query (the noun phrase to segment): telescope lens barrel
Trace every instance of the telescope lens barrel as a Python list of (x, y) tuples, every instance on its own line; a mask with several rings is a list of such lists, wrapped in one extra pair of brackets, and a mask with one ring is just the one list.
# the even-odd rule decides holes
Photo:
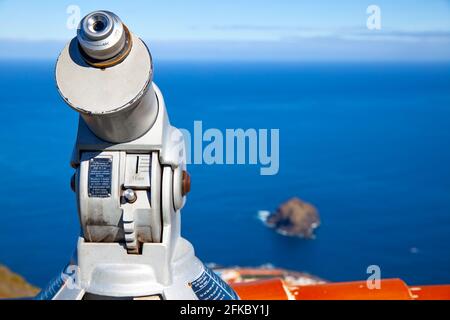
[(81, 20), (77, 33), (77, 37), (68, 43), (59, 56), (56, 67), (56, 80), (58, 89), (65, 102), (79, 113), (91, 131), (100, 139), (114, 143), (121, 143), (134, 140), (146, 133), (152, 126), (158, 114), (158, 102), (152, 85), (153, 67), (150, 53), (144, 43), (127, 29), (126, 25), (113, 13), (106, 11), (96, 11), (87, 15)]

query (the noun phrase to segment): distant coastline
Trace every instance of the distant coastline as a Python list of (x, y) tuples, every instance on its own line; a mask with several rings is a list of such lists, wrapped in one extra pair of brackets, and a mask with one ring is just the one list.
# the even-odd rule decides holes
[(0, 299), (9, 298), (13, 298), (34, 297), (40, 290), (40, 289), (30, 284), (21, 276), (13, 272), (5, 266), (0, 265)]

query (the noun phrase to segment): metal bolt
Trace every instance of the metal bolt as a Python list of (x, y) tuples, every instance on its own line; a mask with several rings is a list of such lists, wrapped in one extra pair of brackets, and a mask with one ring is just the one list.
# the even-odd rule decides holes
[(134, 190), (130, 189), (125, 189), (123, 193), (123, 198), (129, 203), (133, 203), (137, 200), (137, 196)]

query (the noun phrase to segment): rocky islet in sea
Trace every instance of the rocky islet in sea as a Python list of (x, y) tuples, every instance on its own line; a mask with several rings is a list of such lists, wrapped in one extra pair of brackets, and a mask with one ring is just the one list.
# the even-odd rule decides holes
[(320, 224), (320, 218), (317, 210), (313, 205), (302, 200), (296, 197), (294, 197), (279, 206), (276, 211), (268, 215), (264, 219), (266, 225), (275, 229), (278, 233), (289, 236), (297, 236), (302, 238), (311, 239), (315, 238), (314, 231)]

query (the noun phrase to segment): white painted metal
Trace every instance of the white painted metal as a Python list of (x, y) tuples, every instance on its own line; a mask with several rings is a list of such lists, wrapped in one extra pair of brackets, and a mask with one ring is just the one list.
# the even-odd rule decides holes
[(81, 299), (85, 297), (108, 298), (160, 297), (164, 299), (198, 299), (190, 284), (204, 273), (205, 267), (195, 256), (193, 246), (180, 235), (180, 210), (187, 199), (182, 194), (182, 171), (186, 169), (186, 156), (184, 138), (180, 131), (170, 125), (163, 97), (156, 85), (151, 83), (152, 71), (150, 56), (146, 47), (138, 38), (133, 35), (133, 48), (124, 61), (104, 70), (88, 66), (80, 60), (79, 52), (73, 48), (75, 39), (65, 47), (58, 60), (56, 74), (58, 88), (65, 101), (80, 114), (77, 139), (72, 156), (71, 165), (76, 168), (75, 188), (82, 232), (78, 240), (76, 253), (67, 270), (63, 274), (62, 280), (42, 293), (41, 298), (66, 299)]
[(59, 92), (67, 104), (80, 113), (81, 116), (91, 130), (101, 139), (115, 143), (130, 141), (139, 137), (149, 130), (156, 118), (158, 112), (156, 97), (151, 84), (153, 72), (151, 57), (145, 44), (136, 36), (132, 35), (133, 45), (129, 54), (124, 61), (114, 66), (102, 69), (93, 67), (84, 61), (81, 55), (77, 40), (73, 39), (63, 50), (58, 59), (56, 67), (56, 81)]

